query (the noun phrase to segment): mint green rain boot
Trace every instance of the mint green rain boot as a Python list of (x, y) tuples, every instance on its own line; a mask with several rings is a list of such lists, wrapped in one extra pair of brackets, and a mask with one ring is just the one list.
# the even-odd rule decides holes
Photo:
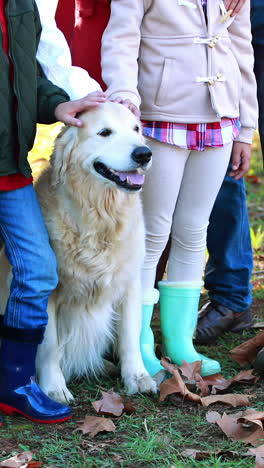
[(163, 355), (170, 357), (174, 364), (181, 365), (184, 360), (190, 363), (195, 361), (202, 360), (202, 366), (201, 375), (206, 376), (215, 374), (221, 372), (221, 368), (219, 363), (200, 354), (195, 349), (193, 343), (193, 335), (196, 327), (198, 315), (198, 308), (201, 286), (201, 282), (177, 282), (159, 281), (160, 299), (160, 304), (161, 324), (163, 348)]
[(154, 349), (154, 336), (150, 325), (152, 317), (154, 305), (158, 302), (159, 298), (159, 294), (158, 290), (154, 289), (143, 296), (143, 300), (142, 309), (142, 326), (140, 340), (140, 346), (142, 357), (145, 367), (149, 374), (153, 377), (161, 371), (164, 371), (164, 369), (160, 362), (157, 358)]

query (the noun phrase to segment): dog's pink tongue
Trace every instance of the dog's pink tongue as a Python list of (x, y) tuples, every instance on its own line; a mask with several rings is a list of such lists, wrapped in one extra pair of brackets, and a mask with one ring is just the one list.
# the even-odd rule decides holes
[(134, 185), (142, 185), (144, 182), (145, 176), (141, 174), (129, 172), (117, 172), (119, 177), (121, 180), (122, 181), (128, 180), (128, 182)]

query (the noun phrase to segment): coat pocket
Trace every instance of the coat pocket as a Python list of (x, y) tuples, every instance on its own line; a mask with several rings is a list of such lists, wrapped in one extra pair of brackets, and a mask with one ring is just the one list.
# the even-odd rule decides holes
[(155, 103), (158, 106), (163, 106), (169, 103), (169, 89), (171, 85), (171, 81), (172, 77), (173, 69), (175, 69), (175, 60), (170, 58), (165, 58), (164, 60), (163, 67), (161, 75), (160, 85), (157, 92), (156, 96)]

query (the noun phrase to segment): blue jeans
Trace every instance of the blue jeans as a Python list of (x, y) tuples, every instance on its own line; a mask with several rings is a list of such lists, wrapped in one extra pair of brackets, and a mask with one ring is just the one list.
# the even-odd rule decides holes
[(259, 107), (259, 132), (261, 145), (262, 149), (263, 161), (264, 163), (264, 44), (259, 45), (255, 44), (254, 49), (255, 59), (254, 70), (257, 82), (257, 95)]
[(6, 255), (13, 268), (13, 277), (10, 290), (10, 294), (3, 321), (3, 325), (8, 328), (32, 331), (34, 336), (34, 330), (44, 330), (48, 320), (47, 311), (47, 305), (49, 296), (58, 283), (57, 266), (55, 255), (50, 245), (47, 231), (33, 185), (22, 188), (6, 192), (0, 190), (0, 234), (5, 244)]
[[(245, 187), (243, 179), (237, 181), (233, 178), (226, 175), (216, 200), (209, 220), (209, 224), (207, 232), (207, 246), (209, 254), (209, 258), (206, 266), (205, 277), (205, 287), (209, 292), (210, 299), (214, 300), (236, 312), (242, 312), (249, 308), (252, 302), (252, 288), (250, 282), (253, 266), (253, 256), (250, 236)], [(228, 171), (232, 168), (230, 164)]]

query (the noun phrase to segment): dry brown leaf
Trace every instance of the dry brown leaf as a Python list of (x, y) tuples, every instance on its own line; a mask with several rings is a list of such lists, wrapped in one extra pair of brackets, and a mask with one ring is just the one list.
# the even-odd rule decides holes
[(90, 416), (86, 416), (84, 420), (79, 422), (83, 424), (76, 429), (72, 432), (80, 431), (84, 434), (89, 434), (92, 438), (100, 432), (104, 432), (105, 431), (109, 432), (113, 432), (116, 430), (116, 426), (114, 424), (111, 419), (109, 419), (101, 417)]
[(33, 454), (30, 452), (23, 452), (19, 454), (6, 460), (0, 462), (0, 467), (11, 468), (27, 468), (33, 457)]
[(230, 387), (232, 384), (237, 383), (248, 383), (246, 382), (251, 381), (254, 383), (258, 381), (260, 377), (253, 375), (254, 369), (249, 369), (251, 370), (242, 371), (237, 374), (233, 377), (229, 379), (225, 379), (223, 375), (221, 374), (217, 374), (203, 378), (207, 385), (212, 387), (211, 393), (214, 394), (218, 393), (219, 391), (223, 391)]
[(128, 401), (127, 403), (126, 401), (124, 408), (124, 413), (128, 415), (129, 415), (137, 411), (135, 407), (134, 407), (130, 401)]
[(219, 403), (224, 403), (233, 407), (242, 406), (247, 406), (250, 404), (249, 399), (249, 395), (233, 394), (224, 394), (220, 395), (211, 395), (207, 397), (201, 397), (201, 401), (202, 405), (206, 407), (210, 405), (210, 404)]
[(242, 367), (243, 366), (248, 363), (252, 363), (256, 357), (257, 354), (264, 345), (264, 331), (261, 331), (254, 337), (248, 340), (240, 345), (236, 347), (232, 350), (230, 352), (232, 359), (239, 363)]
[(259, 455), (256, 455), (256, 461), (255, 468), (264, 468), (264, 458)]
[(27, 468), (40, 468), (42, 466), (42, 462), (35, 461), (31, 461), (27, 466)]
[(255, 448), (250, 448), (247, 453), (247, 454), (254, 455), (258, 455), (264, 457), (264, 445), (261, 445)]
[(221, 418), (221, 417), (220, 413), (219, 413), (215, 411), (211, 411), (207, 412), (206, 416), (206, 420), (210, 423), (214, 423), (215, 424), (219, 418), (220, 420)]
[(203, 460), (208, 458), (212, 455), (210, 453), (206, 451), (202, 451), (195, 449), (185, 449), (181, 454), (181, 456), (198, 460)]
[(202, 361), (200, 360), (201, 361), (196, 361), (192, 363), (189, 363), (185, 361), (183, 361), (182, 366), (179, 366), (178, 368), (182, 375), (188, 379), (189, 380), (196, 380), (197, 373), (200, 377), (201, 373)]
[(111, 390), (112, 391), (104, 392), (102, 391), (103, 398), (100, 400), (93, 402), (92, 405), (97, 413), (100, 414), (115, 416), (121, 416), (125, 408), (123, 400), (121, 396)]
[(238, 451), (224, 450), (218, 450), (209, 452), (205, 451), (201, 451), (196, 449), (186, 449), (180, 454), (184, 457), (192, 458), (198, 460), (204, 460), (209, 458), (212, 456), (218, 457), (220, 456), (237, 457), (241, 457), (241, 453), (237, 452)]
[(247, 423), (247, 422), (256, 424), (257, 425), (263, 429), (263, 425), (262, 421), (264, 420), (264, 412), (259, 411), (255, 410), (245, 410), (242, 415), (238, 420), (238, 422)]
[(170, 395), (176, 393), (181, 393), (181, 388), (175, 376), (174, 376), (169, 379), (166, 379), (160, 386), (160, 401), (164, 401), (168, 395)]
[(183, 381), (181, 376), (178, 370), (177, 366), (168, 362), (164, 357), (161, 361), (161, 363), (168, 371), (168, 372), (172, 374), (172, 378), (165, 380), (160, 386), (160, 401), (164, 401), (167, 396), (174, 393), (179, 393), (185, 398), (192, 401), (200, 402), (201, 400), (200, 396), (194, 393), (190, 392)]
[(210, 395), (210, 391), (209, 387), (207, 383), (202, 377), (198, 376), (196, 376), (196, 385), (197, 389), (201, 391), (200, 397), (205, 397), (209, 395)]
[(233, 415), (227, 415), (225, 412), (221, 418), (215, 419), (215, 423), (220, 427), (227, 437), (234, 441), (241, 441), (245, 443), (249, 443), (252, 445), (257, 445), (260, 440), (264, 438), (264, 431), (257, 425), (253, 423), (246, 426), (242, 423), (238, 421), (239, 417), (244, 413), (240, 413)]

